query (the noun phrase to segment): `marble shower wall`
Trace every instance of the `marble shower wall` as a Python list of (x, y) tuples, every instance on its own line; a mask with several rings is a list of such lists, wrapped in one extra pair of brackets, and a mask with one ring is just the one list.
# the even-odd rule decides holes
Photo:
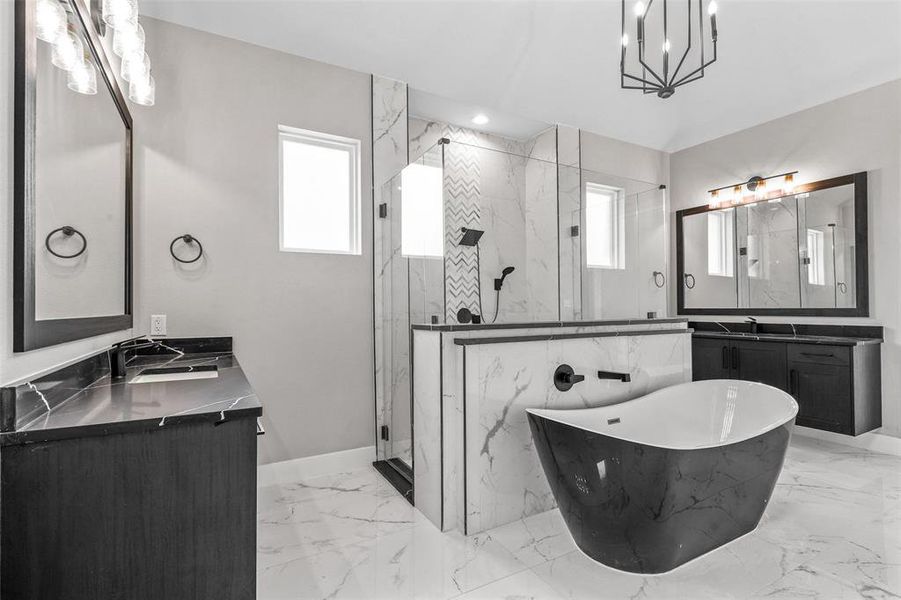
[(580, 237), (572, 228), (581, 226), (581, 180), (580, 133), (578, 129), (569, 126), (557, 125), (557, 148), (558, 152), (557, 183), (559, 221), (558, 239), (559, 243), (559, 294), (560, 316), (561, 320), (578, 320), (582, 318), (581, 263), (582, 259)]
[[(502, 344), (472, 345), (459, 350), (457, 359), (465, 362), (465, 454), (466, 474), (465, 533), (469, 535), (551, 509), (556, 505), (532, 443), (525, 410), (532, 407), (551, 408), (584, 408), (615, 403), (644, 395), (657, 389), (691, 380), (690, 353), (690, 334), (684, 330), (663, 335), (632, 335)], [(586, 374), (586, 380), (566, 392), (559, 392), (552, 383), (553, 369), (562, 362), (572, 365), (576, 372)], [(593, 375), (598, 369), (632, 373), (632, 383), (596, 379)]]
[[(400, 225), (389, 219), (375, 218), (373, 239), (375, 268), (374, 277), (376, 413), (377, 424), (388, 424), (391, 430), (399, 434), (399, 446), (409, 445), (409, 411), (405, 429), (402, 423), (404, 406), (409, 406), (409, 344), (407, 330), (407, 297), (405, 266), (400, 258), (399, 236), (391, 236), (392, 228)], [(391, 200), (385, 193), (390, 194), (393, 188), (387, 183), (408, 163), (407, 86), (401, 82), (377, 76), (372, 76), (373, 175), (373, 214), (378, 216), (378, 206)], [(396, 454), (389, 443), (379, 441), (377, 453), (380, 460)], [(401, 407), (398, 415), (393, 414), (395, 405)], [(399, 428), (394, 425), (395, 418), (399, 420)]]
[(744, 257), (738, 251), (739, 271), (739, 296), (740, 306), (760, 308), (797, 308), (801, 307), (800, 266), (798, 250), (798, 217), (797, 202), (794, 197), (775, 202), (766, 202), (736, 208), (736, 228), (738, 247), (747, 249)]

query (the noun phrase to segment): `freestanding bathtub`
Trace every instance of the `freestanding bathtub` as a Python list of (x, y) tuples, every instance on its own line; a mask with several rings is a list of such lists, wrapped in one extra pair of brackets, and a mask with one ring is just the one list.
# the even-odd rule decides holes
[(735, 380), (710, 380), (677, 385), (623, 403), (597, 408), (569, 410), (528, 409), (531, 431), (545, 474), (567, 525), (578, 547), (588, 556), (607, 566), (629, 572), (649, 574), (667, 572), (755, 529), (764, 512), (781, 469), (798, 407), (792, 396), (767, 385)]

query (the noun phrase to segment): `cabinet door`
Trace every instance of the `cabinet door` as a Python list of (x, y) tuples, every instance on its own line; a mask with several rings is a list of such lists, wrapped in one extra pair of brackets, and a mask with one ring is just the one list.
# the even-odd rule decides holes
[(713, 379), (730, 379), (730, 341), (706, 338), (692, 338), (692, 368), (694, 381)]
[(788, 392), (788, 377), (786, 359), (786, 344), (779, 342), (745, 341), (732, 341), (731, 358), (732, 378), (763, 383), (780, 389)]
[(821, 364), (802, 361), (793, 361), (789, 363), (790, 371), (790, 392), (796, 399), (799, 405), (799, 412), (795, 422), (799, 425), (841, 433), (853, 434), (851, 419), (851, 376), (849, 367), (830, 364)]

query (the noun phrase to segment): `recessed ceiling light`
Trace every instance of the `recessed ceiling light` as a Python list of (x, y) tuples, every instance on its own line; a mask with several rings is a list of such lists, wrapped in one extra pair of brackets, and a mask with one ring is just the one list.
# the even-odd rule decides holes
[(480, 113), (472, 118), (472, 122), (477, 125), (484, 125), (489, 122), (489, 118), (485, 115)]

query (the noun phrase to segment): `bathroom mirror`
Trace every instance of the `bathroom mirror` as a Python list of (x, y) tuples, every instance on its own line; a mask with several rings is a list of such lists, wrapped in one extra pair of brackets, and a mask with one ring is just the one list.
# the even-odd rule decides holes
[(105, 53), (90, 7), (81, 0), (24, 0), (16, 3), (16, 45), (14, 255), (14, 350), (19, 352), (128, 328), (132, 326), (131, 287), (131, 150), (132, 120)]
[(715, 208), (701, 206), (676, 212), (678, 297), (678, 314), (734, 314), (824, 316), (868, 316), (867, 207), (866, 172), (801, 185), (790, 194), (765, 198), (759, 201)]

